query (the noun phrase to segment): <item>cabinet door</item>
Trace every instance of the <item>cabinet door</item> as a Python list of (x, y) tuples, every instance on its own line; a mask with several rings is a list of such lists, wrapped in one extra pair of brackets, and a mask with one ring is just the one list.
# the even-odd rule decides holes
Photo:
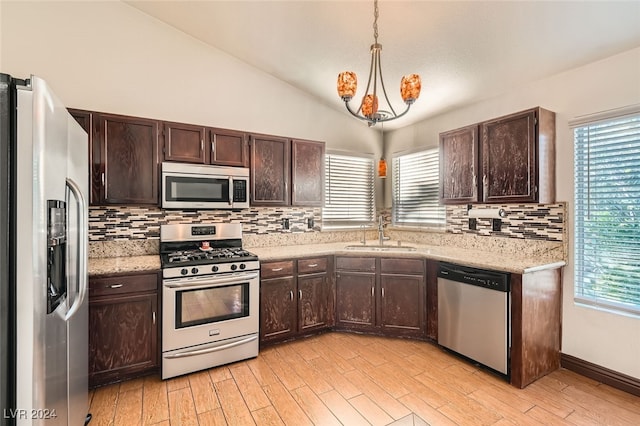
[(221, 129), (210, 129), (210, 163), (218, 165), (248, 167), (248, 154), (246, 149), (245, 134), (241, 132)]
[(290, 204), (289, 188), (290, 172), (290, 143), (288, 139), (265, 136), (255, 136), (251, 135), (251, 204), (263, 206), (285, 206)]
[(164, 123), (164, 161), (171, 161), (204, 164), (208, 162), (208, 157), (205, 145), (205, 128), (203, 127), (177, 123)]
[(88, 134), (89, 162), (89, 189), (90, 187), (89, 201), (90, 205), (97, 204), (102, 199), (101, 190), (102, 189), (101, 176), (102, 171), (101, 166), (101, 152), (99, 143), (94, 143), (94, 129), (93, 131), (94, 123), (93, 122), (94, 118), (92, 112), (88, 111), (72, 109), (68, 109), (70, 113)]
[(123, 295), (116, 297), (106, 297), (90, 299), (89, 304), (89, 383), (91, 387), (122, 380), (158, 366), (157, 293), (151, 294)]
[(425, 281), (423, 275), (393, 275), (381, 274), (380, 323), (384, 331), (397, 335), (424, 337), (426, 331), (425, 312)]
[(322, 274), (298, 275), (298, 319), (299, 331), (303, 332), (328, 326), (329, 287), (327, 273), (320, 273)]
[(158, 122), (154, 120), (105, 114), (99, 114), (98, 135), (101, 147), (101, 157), (103, 169), (101, 179), (104, 193), (103, 204), (158, 204)]
[(292, 205), (307, 206), (323, 206), (324, 160), (325, 146), (324, 142), (314, 142), (310, 141), (292, 140)]
[(295, 295), (296, 289), (294, 277), (290, 277), (266, 279), (261, 280), (261, 286), (260, 293), (261, 297), (260, 304), (260, 342), (285, 339), (292, 336), (296, 333), (296, 325), (297, 319), (296, 310)]
[(474, 125), (440, 134), (439, 149), (440, 153), (439, 165), (440, 169), (440, 179), (439, 196), (441, 204), (464, 204), (479, 201), (478, 186), (478, 173), (479, 155), (478, 126)]
[(351, 329), (372, 330), (375, 326), (375, 291), (376, 275), (373, 273), (362, 273), (340, 271), (336, 273), (336, 326), (344, 328)]
[(530, 110), (482, 123), (482, 141), (483, 201), (489, 203), (535, 202), (537, 198), (536, 129), (536, 110)]

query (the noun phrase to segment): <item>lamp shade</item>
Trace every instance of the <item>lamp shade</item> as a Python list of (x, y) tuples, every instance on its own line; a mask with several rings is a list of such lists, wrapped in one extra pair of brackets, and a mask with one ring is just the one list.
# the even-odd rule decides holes
[(355, 73), (350, 71), (346, 71), (339, 74), (337, 82), (337, 88), (339, 96), (344, 100), (342, 101), (348, 101), (355, 95), (357, 87), (357, 77)]
[(372, 94), (368, 94), (363, 98), (362, 105), (362, 113), (365, 117), (372, 118), (378, 110), (378, 97)]
[(412, 104), (419, 96), (421, 89), (421, 80), (419, 74), (411, 74), (403, 77), (401, 81), (401, 95), (404, 102), (408, 104)]
[(385, 159), (380, 159), (378, 163), (378, 177), (382, 178), (386, 178), (387, 176), (387, 164)]

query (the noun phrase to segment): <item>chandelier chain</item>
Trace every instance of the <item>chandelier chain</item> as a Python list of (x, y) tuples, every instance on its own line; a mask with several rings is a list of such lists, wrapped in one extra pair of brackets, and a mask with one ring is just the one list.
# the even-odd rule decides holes
[(374, 0), (374, 21), (373, 25), (374, 33), (374, 38), (376, 45), (378, 42), (378, 27), (377, 22), (379, 14), (378, 4), (378, 0)]

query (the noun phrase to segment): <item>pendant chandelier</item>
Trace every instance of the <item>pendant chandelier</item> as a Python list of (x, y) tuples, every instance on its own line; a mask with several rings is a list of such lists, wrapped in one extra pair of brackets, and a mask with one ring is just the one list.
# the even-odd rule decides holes
[[(406, 105), (406, 109), (398, 114), (391, 104), (387, 95), (382, 75), (380, 56), (382, 47), (378, 42), (378, 29), (377, 22), (379, 14), (378, 1), (374, 0), (374, 42), (370, 49), (371, 57), (370, 70), (365, 95), (356, 112), (348, 104), (355, 95), (357, 87), (357, 78), (355, 73), (351, 71), (346, 71), (339, 74), (337, 84), (338, 93), (344, 102), (348, 111), (357, 118), (367, 121), (369, 126), (373, 126), (377, 123), (396, 119), (406, 114), (412, 105), (419, 96), (421, 88), (421, 80), (418, 74), (407, 75), (402, 78), (400, 89), (401, 96)], [(383, 96), (388, 109), (379, 109), (379, 93)]]

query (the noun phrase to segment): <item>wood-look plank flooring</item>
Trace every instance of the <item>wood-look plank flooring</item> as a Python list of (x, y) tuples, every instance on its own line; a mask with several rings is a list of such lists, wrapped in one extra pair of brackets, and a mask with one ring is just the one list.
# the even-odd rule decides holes
[(262, 349), (257, 358), (211, 369), (164, 381), (157, 376), (150, 376), (100, 388), (90, 392), (90, 411), (93, 415), (92, 426), (109, 425), (203, 425), (363, 425), (414, 424), (414, 415), (433, 425), (640, 425), (640, 398), (563, 369), (558, 370), (521, 390), (512, 387), (502, 379), (451, 354), (431, 343), (333, 332)]

